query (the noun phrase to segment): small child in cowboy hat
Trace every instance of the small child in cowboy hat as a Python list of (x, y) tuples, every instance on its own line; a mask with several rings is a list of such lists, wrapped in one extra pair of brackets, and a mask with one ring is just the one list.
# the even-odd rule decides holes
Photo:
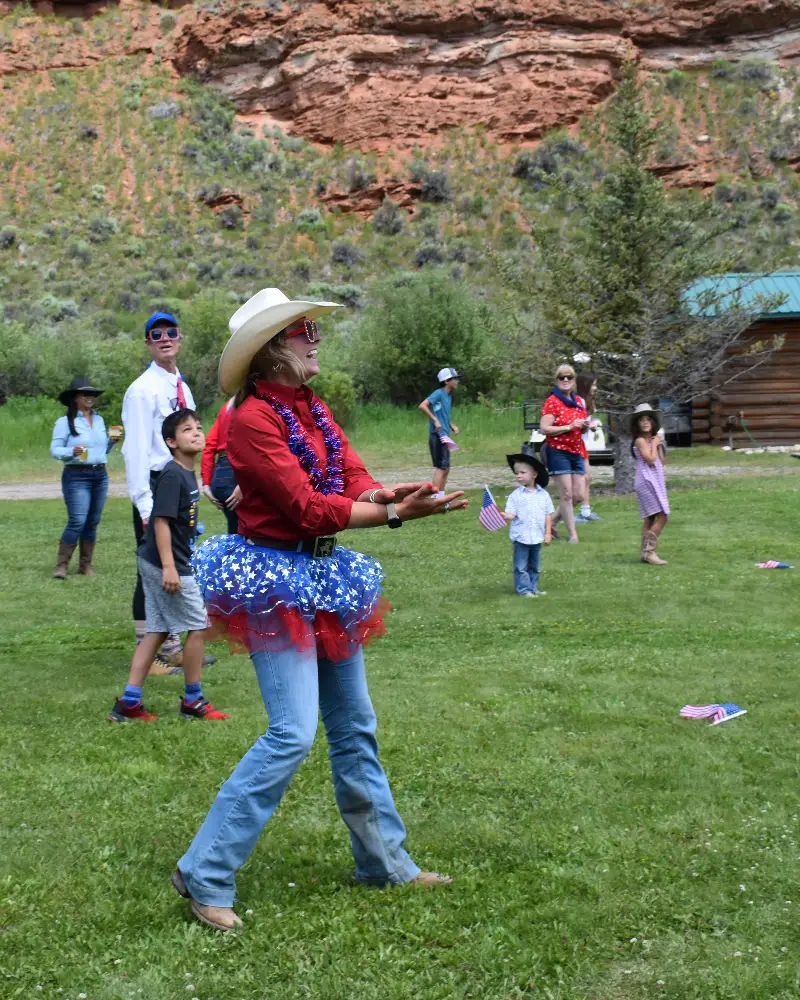
[(510, 526), (510, 538), (513, 544), (513, 565), (515, 589), (517, 594), (529, 598), (545, 596), (546, 592), (538, 589), (541, 547), (551, 543), (551, 517), (554, 512), (553, 502), (545, 488), (549, 479), (546, 468), (529, 447), (523, 445), (523, 451), (517, 454), (507, 455), (507, 460), (516, 478), (518, 486), (508, 497), (504, 517)]
[(656, 552), (659, 537), (668, 520), (670, 510), (666, 487), (663, 462), (664, 448), (659, 434), (660, 426), (660, 413), (645, 402), (636, 407), (630, 421), (633, 442), (632, 449), (636, 462), (634, 486), (637, 495), (643, 526), (640, 561), (653, 565), (663, 565), (667, 562), (660, 558)]

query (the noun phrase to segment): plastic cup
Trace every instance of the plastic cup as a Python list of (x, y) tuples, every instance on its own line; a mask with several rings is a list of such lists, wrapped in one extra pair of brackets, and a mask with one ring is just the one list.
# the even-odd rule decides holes
[(83, 446), (79, 454), (79, 460), (83, 462), (87, 462), (88, 458), (88, 447)]

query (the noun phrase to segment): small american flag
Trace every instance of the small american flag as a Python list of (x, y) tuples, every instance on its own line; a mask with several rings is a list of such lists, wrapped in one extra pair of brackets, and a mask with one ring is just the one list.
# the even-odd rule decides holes
[(774, 568), (772, 569), (781, 568), (794, 568), (789, 564), (772, 560), (769, 560), (764, 562), (755, 564), (757, 568)]
[(460, 446), (447, 434), (440, 434), (440, 439), (443, 444), (451, 451), (455, 452), (460, 450)]
[(502, 514), (496, 504), (488, 486), (485, 487), (479, 518), (480, 523), (489, 531), (493, 531), (506, 526), (506, 522)]
[(746, 710), (733, 703), (724, 703), (701, 706), (685, 705), (680, 711), (680, 716), (693, 719), (698, 718), (709, 718), (713, 720), (711, 724), (716, 725), (741, 715), (746, 714)]

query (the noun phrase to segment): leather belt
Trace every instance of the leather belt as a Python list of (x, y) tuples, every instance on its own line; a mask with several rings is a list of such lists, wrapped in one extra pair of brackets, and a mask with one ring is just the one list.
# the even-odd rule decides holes
[(337, 535), (332, 535), (300, 540), (289, 540), (266, 537), (245, 537), (246, 541), (259, 546), (278, 550), (309, 554), (314, 558), (324, 558), (332, 556), (337, 544)]
[(94, 464), (90, 464), (81, 462), (80, 464), (76, 463), (68, 463), (67, 468), (79, 468), (96, 470), (97, 469), (105, 469), (106, 467), (105, 463)]

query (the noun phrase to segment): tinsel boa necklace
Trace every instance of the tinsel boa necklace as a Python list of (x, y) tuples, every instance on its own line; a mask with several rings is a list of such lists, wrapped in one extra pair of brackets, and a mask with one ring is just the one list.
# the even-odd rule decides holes
[(342, 472), (341, 442), (334, 425), (323, 406), (317, 401), (311, 401), (310, 410), (316, 426), (323, 434), (327, 459), (325, 472), (323, 473), (317, 454), (294, 412), (271, 393), (262, 391), (257, 394), (259, 398), (266, 402), (284, 422), (289, 432), (288, 448), (297, 458), (302, 468), (308, 476), (314, 490), (325, 495), (342, 493), (344, 489), (344, 480)]

